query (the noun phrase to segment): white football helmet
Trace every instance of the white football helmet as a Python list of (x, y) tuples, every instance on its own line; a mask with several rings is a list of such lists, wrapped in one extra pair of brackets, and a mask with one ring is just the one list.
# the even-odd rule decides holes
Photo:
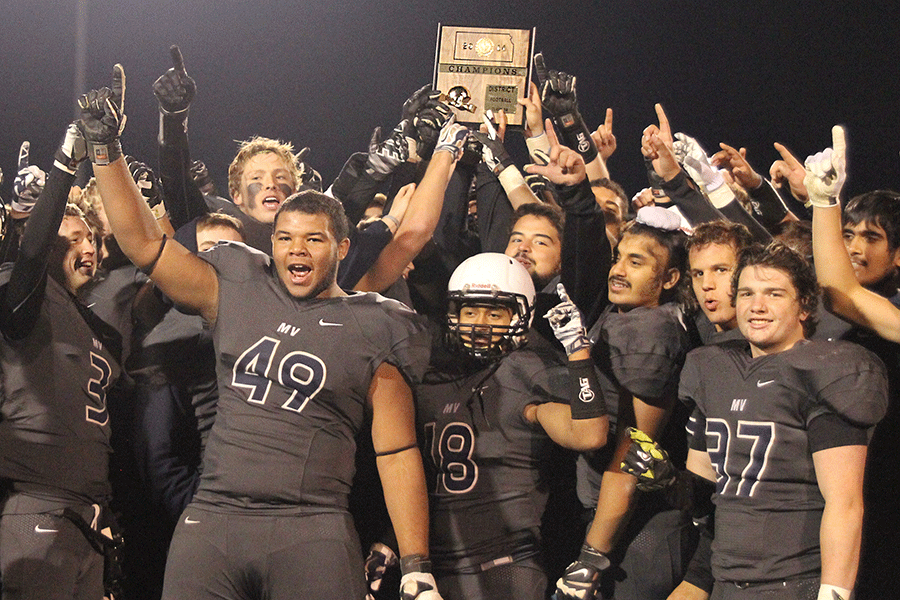
[[(454, 349), (465, 352), (478, 359), (491, 360), (503, 357), (526, 343), (528, 330), (532, 322), (535, 291), (532, 280), (526, 269), (517, 260), (500, 253), (481, 253), (467, 259), (456, 268), (449, 281), (447, 322), (450, 346)], [(509, 325), (460, 323), (460, 311), (464, 306), (487, 307), (502, 307), (510, 310), (511, 318)]]

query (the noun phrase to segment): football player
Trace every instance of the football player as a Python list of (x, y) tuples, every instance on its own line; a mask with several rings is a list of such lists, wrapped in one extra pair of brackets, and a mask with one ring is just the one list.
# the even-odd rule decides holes
[[(373, 294), (344, 294), (335, 281), (338, 262), (347, 254), (349, 225), (338, 201), (314, 191), (299, 193), (282, 202), (274, 216), (271, 257), (240, 244), (222, 243), (198, 256), (162, 235), (125, 166), (118, 137), (126, 120), (122, 109), (125, 87), (123, 67), (115, 65), (112, 89), (93, 90), (79, 99), (82, 117), (78, 124), (85, 137), (110, 224), (125, 253), (175, 302), (199, 313), (210, 326), (215, 343), (219, 389), (218, 412), (205, 449), (203, 474), (196, 495), (178, 523), (169, 553), (163, 598), (364, 598), (363, 560), (347, 506), (354, 468), (355, 440), (368, 414), (372, 422), (372, 438), (387, 505), (398, 540), (403, 573), (402, 592), (407, 598), (439, 599), (433, 577), (426, 570), (428, 550), (427, 499), (421, 457), (417, 450), (412, 397), (407, 382), (419, 379), (428, 355), (424, 325), (404, 306)], [(263, 186), (251, 195), (266, 204)], [(262, 174), (267, 186), (272, 174)]]
[(863, 511), (862, 484), (869, 430), (884, 415), (888, 400), (885, 367), (875, 355), (852, 343), (808, 341), (815, 328), (818, 287), (811, 267), (797, 253), (776, 242), (767, 248), (753, 247), (741, 254), (732, 283), (738, 326), (745, 338), (694, 350), (685, 361), (680, 387), (681, 399), (694, 408), (692, 421), (696, 421), (687, 469), (715, 483), (715, 539), (712, 552), (713, 598), (729, 599), (764, 597), (776, 599), (848, 599), (853, 588), (858, 564)]
[(103, 598), (104, 557), (94, 547), (111, 495), (109, 479), (110, 430), (106, 399), (108, 388), (118, 378), (121, 341), (113, 331), (90, 313), (77, 296), (94, 275), (98, 259), (97, 239), (78, 208), (66, 204), (78, 164), (85, 158), (84, 142), (75, 126), (71, 125), (25, 228), (16, 261), (0, 270), (0, 366), (2, 370), (2, 417), (0, 421), (0, 477), (8, 494), (3, 502), (0, 523), (0, 565), (4, 598)]
[[(557, 584), (558, 598), (590, 600), (601, 586), (601, 575), (615, 560), (628, 576), (615, 584), (615, 598), (663, 598), (677, 585), (690, 554), (683, 551), (694, 543), (695, 534), (689, 520), (679, 512), (641, 498), (634, 516), (636, 504), (634, 480), (617, 467), (631, 442), (625, 430), (634, 423), (670, 437), (673, 444), (685, 445), (681, 429), (687, 414), (676, 413), (677, 379), (685, 356), (693, 343), (679, 302), (686, 259), (685, 234), (679, 230), (680, 221), (676, 214), (658, 207), (642, 207), (635, 220), (627, 226), (617, 247), (609, 274), (609, 306), (588, 333), (593, 343), (592, 357), (600, 369), (600, 383), (610, 411), (610, 426), (617, 439), (602, 452), (584, 453), (577, 460), (579, 496), (585, 508), (597, 506), (579, 558), (571, 564)], [(663, 563), (668, 566), (647, 571), (645, 565)], [(603, 585), (613, 585), (610, 577)]]
[(561, 302), (547, 315), (568, 355), (567, 365), (561, 364), (552, 348), (526, 348), (535, 295), (531, 277), (518, 261), (499, 253), (481, 253), (466, 260), (455, 270), (449, 282), (446, 341), (420, 385), (416, 386), (417, 419), (429, 480), (431, 516), (431, 559), (438, 584), (446, 598), (481, 600), (497, 598), (543, 599), (548, 581), (541, 562), (541, 517), (547, 502), (548, 457), (553, 443), (577, 450), (597, 449), (605, 444), (608, 422), (580, 315), (560, 285)]

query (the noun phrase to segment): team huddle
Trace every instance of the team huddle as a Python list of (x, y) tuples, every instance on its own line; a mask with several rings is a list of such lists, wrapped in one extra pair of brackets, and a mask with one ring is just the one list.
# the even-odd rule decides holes
[(384, 138), (377, 127), (367, 152), (353, 153), (330, 187), (291, 144), (259, 136), (242, 143), (228, 173), (228, 198), (219, 197), (206, 167), (190, 159), (186, 121), (197, 87), (173, 45), (173, 66), (152, 85), (160, 110), (159, 173), (123, 152), (125, 72), (116, 64), (111, 85), (86, 93), (47, 174), (23, 153), (2, 241), (0, 279), (0, 475), (5, 487), (0, 529), (0, 581), (6, 598), (149, 598), (486, 600), (503, 598), (572, 600), (735, 599), (845, 600), (890, 594), (889, 565), (896, 553), (890, 451), (895, 432), (899, 340), (900, 195), (879, 189), (842, 204), (846, 148), (843, 129), (835, 127), (832, 147), (800, 163), (785, 147), (767, 181), (730, 145), (710, 157), (695, 138), (672, 131), (662, 106), (641, 139), (650, 186), (630, 200), (611, 178), (606, 162), (616, 149), (611, 115), (592, 133), (578, 111), (574, 77), (535, 60), (536, 83), (519, 103), (531, 163), (520, 170), (505, 149), (506, 117), (502, 112), (477, 132), (460, 125), (442, 93), (425, 85), (403, 104), (400, 123)]

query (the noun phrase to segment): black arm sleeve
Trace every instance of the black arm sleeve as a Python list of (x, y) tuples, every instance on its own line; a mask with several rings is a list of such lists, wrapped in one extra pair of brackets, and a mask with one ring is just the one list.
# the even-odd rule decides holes
[(21, 339), (28, 335), (36, 323), (44, 296), (48, 261), (63, 218), (70, 188), (75, 177), (54, 166), (49, 173), (45, 186), (31, 213), (22, 236), (19, 251), (8, 282), (0, 296), (0, 330), (8, 339)]
[(337, 280), (340, 287), (346, 290), (352, 289), (369, 270), (376, 261), (382, 251), (393, 238), (393, 234), (388, 227), (381, 219), (372, 223), (361, 231), (354, 228), (351, 232), (351, 243), (347, 256), (339, 263)]
[(210, 212), (202, 194), (190, 174), (190, 158), (188, 142), (186, 117), (175, 115), (161, 115), (159, 145), (159, 174), (163, 192), (165, 205), (173, 228), (177, 230), (192, 220)]
[(367, 153), (359, 152), (351, 155), (330, 187), (332, 195), (343, 204), (345, 212), (351, 225), (358, 223), (377, 192), (382, 187), (382, 182), (376, 180), (366, 173), (365, 167), (368, 157)]
[(763, 183), (758, 188), (748, 191), (754, 218), (770, 232), (774, 230), (789, 213), (789, 211), (780, 197), (774, 189), (769, 181), (763, 179)]
[(512, 224), (514, 210), (497, 176), (489, 169), (485, 163), (481, 162), (476, 166), (476, 192), (478, 235), (481, 242), (481, 251), (503, 253), (508, 245), (509, 231)]
[(586, 180), (576, 186), (557, 187), (556, 194), (566, 215), (562, 244), (561, 280), (571, 298), (583, 315), (585, 328), (589, 330), (608, 302), (607, 293), (608, 274), (611, 264), (611, 249), (606, 232), (605, 215), (597, 204), (589, 184)]

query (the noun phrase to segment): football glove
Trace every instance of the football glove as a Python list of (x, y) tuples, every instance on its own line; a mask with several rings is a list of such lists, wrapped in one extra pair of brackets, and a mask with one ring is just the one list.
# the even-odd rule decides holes
[(600, 597), (598, 590), (602, 571), (608, 568), (611, 564), (607, 556), (585, 543), (582, 547), (579, 558), (568, 566), (563, 576), (557, 582), (556, 592), (553, 596), (554, 600), (593, 600)]
[(25, 213), (30, 212), (44, 187), (46, 180), (46, 173), (37, 166), (29, 164), (30, 142), (24, 141), (20, 148), (17, 175), (13, 182), (15, 198), (12, 202), (12, 209)]
[(399, 559), (389, 546), (375, 542), (371, 547), (365, 562), (365, 571), (368, 587), (370, 591), (369, 598), (380, 589), (383, 577), (387, 569), (399, 563)]
[(562, 283), (557, 283), (557, 292), (562, 301), (544, 315), (550, 324), (556, 337), (564, 347), (567, 355), (586, 348), (590, 348), (590, 343), (584, 328), (580, 311), (570, 299)]
[(808, 205), (827, 208), (838, 204), (841, 191), (846, 180), (846, 136), (843, 127), (837, 125), (832, 128), (832, 147), (807, 158), (804, 164), (806, 172), (803, 183), (809, 194)]
[(82, 115), (77, 124), (86, 142), (90, 160), (95, 164), (106, 165), (121, 157), (122, 153), (119, 138), (125, 127), (126, 117), (124, 112), (125, 76), (123, 66), (117, 63), (113, 68), (112, 88), (105, 87), (83, 94), (78, 100), (78, 105)]
[(620, 466), (622, 471), (638, 478), (637, 489), (646, 492), (658, 491), (669, 487), (676, 481), (677, 471), (664, 450), (646, 434), (638, 429), (629, 427), (627, 432), (631, 438), (631, 443)]
[(196, 93), (196, 85), (193, 79), (186, 73), (182, 54), (178, 45), (173, 45), (170, 49), (173, 67), (169, 69), (153, 83), (153, 90), (158, 102), (160, 112), (165, 115), (172, 115), (183, 114), (187, 112)]

